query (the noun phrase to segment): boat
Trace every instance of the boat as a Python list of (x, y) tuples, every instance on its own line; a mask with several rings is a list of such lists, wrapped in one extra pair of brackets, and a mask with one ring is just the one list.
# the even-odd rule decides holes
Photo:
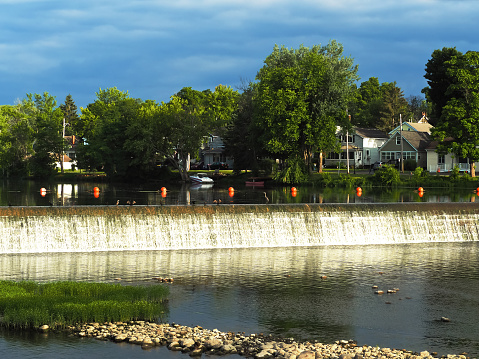
[(197, 173), (195, 174), (190, 176), (190, 180), (191, 180), (193, 184), (213, 184), (214, 182), (214, 180), (212, 178), (208, 177), (206, 173)]
[(255, 177), (251, 177), (253, 178), (249, 178), (249, 180), (245, 182), (246, 186), (264, 186), (264, 182), (265, 183), (263, 178)]

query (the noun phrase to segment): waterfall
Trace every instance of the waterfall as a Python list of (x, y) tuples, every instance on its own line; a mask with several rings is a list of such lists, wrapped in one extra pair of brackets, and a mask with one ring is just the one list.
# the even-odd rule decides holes
[(168, 206), (127, 206), (41, 207), (26, 207), (0, 208), (0, 253), (85, 252), (100, 251), (193, 249), (339, 245), (384, 244), (393, 243), (469, 241), (479, 241), (479, 205), (472, 203), (412, 203), (406, 204), (276, 205)]

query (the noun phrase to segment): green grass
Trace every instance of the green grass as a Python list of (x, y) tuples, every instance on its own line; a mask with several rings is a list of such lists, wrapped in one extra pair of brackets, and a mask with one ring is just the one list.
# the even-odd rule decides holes
[(30, 281), (15, 282), (11, 281), (0, 281), (0, 313), (2, 317), (0, 325), (7, 328), (20, 329), (36, 328), (47, 323), (51, 328), (60, 329), (77, 323), (92, 322), (109, 322), (139, 320), (156, 321), (163, 315), (166, 309), (164, 303), (169, 288), (163, 285), (141, 286), (128, 286), (117, 284), (77, 282), (56, 282), (41, 284)]

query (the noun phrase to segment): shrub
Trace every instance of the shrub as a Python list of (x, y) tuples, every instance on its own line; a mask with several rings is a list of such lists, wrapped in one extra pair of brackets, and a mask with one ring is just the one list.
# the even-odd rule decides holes
[(374, 175), (372, 176), (373, 178), (373, 182), (374, 182), (379, 185), (388, 186), (396, 185), (400, 182), (400, 178), (399, 171), (397, 170), (393, 167), (388, 165), (384, 165), (375, 171)]

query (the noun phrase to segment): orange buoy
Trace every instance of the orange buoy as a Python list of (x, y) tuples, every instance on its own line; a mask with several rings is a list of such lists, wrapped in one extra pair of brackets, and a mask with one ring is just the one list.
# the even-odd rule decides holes
[(418, 193), (419, 197), (423, 197), (424, 193), (423, 191), (419, 191)]
[(230, 197), (234, 197), (234, 191), (229, 191), (228, 193)]
[(358, 192), (362, 192), (362, 188), (361, 187), (357, 187), (356, 190)]
[(166, 187), (162, 187), (161, 190), (161, 192), (166, 192), (167, 191)]
[(162, 191), (161, 193), (161, 197), (165, 198), (167, 196), (167, 192), (166, 191)]
[(291, 195), (293, 196), (291, 197), (296, 197), (297, 195), (297, 191), (292, 191)]
[(230, 192), (234, 192), (234, 188), (233, 187), (229, 187), (228, 191)]
[(100, 193), (98, 192), (100, 191), (94, 191), (93, 196), (94, 194), (94, 198), (99, 198)]
[(46, 192), (47, 192), (46, 188), (41, 188), (40, 190), (40, 194), (43, 198), (44, 197), (46, 196)]
[(100, 192), (100, 191), (99, 187), (94, 187), (93, 191), (96, 192)]
[(362, 196), (362, 191), (357, 191), (356, 194), (359, 198), (360, 197)]
[(419, 187), (418, 190), (418, 192), (422, 192), (425, 190), (421, 187)]
[(291, 190), (291, 192), (296, 192), (297, 191), (296, 187), (292, 187)]

